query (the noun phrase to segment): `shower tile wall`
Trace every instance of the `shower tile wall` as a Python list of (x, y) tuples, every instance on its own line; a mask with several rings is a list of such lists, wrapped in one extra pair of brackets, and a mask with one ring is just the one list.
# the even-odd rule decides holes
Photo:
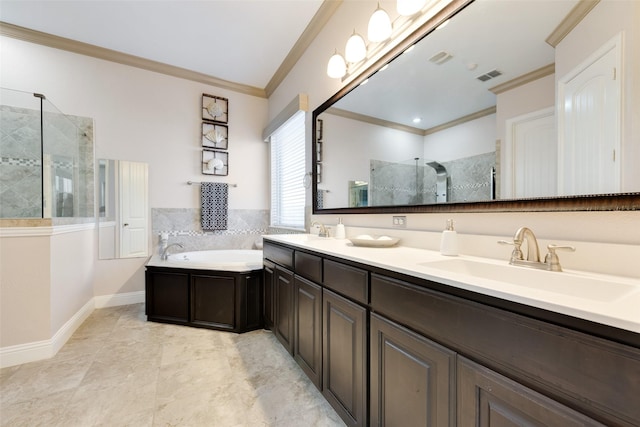
[(267, 234), (269, 226), (269, 210), (233, 209), (229, 210), (227, 230), (203, 231), (200, 224), (200, 208), (152, 208), (152, 231), (156, 245), (155, 253), (160, 252), (160, 234), (165, 232), (169, 234), (169, 243), (180, 243), (184, 245), (184, 251), (219, 249), (255, 249), (257, 244), (262, 242), (262, 235)]
[[(49, 170), (53, 186), (56, 180), (70, 179), (73, 184), (72, 193), (67, 194), (59, 193), (57, 200), (53, 200), (51, 216), (67, 218), (56, 218), (55, 224), (83, 222), (82, 218), (92, 219), (94, 215), (94, 164), (93, 119), (45, 112), (43, 117), (45, 141), (45, 169)], [(0, 218), (41, 218), (41, 177), (40, 112), (36, 110), (0, 105)]]
[(41, 172), (40, 149), (40, 111), (4, 106), (0, 106), (0, 218), (36, 218), (41, 216)]
[[(417, 166), (413, 164), (389, 162), (371, 159), (371, 163), (369, 197), (371, 206), (432, 204), (436, 202), (436, 174), (434, 169), (428, 166)], [(496, 152), (489, 152), (484, 154), (463, 158), (448, 162), (441, 162), (448, 172), (449, 202), (463, 202), (491, 200), (491, 168), (496, 166)]]

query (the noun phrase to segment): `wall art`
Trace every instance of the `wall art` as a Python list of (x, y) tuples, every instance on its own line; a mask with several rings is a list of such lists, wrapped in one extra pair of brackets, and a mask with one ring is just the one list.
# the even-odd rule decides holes
[(228, 148), (228, 126), (216, 123), (202, 122), (202, 146), (205, 147), (227, 150)]
[(229, 153), (227, 152), (216, 150), (202, 149), (202, 174), (209, 175), (226, 176), (228, 175), (229, 157)]
[(206, 121), (212, 121), (225, 124), (228, 123), (228, 111), (229, 103), (227, 98), (225, 98), (207, 94), (202, 94), (202, 119)]

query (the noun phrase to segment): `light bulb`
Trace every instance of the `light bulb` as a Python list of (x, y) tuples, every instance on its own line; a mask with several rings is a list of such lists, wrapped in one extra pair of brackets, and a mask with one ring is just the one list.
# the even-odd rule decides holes
[(336, 51), (331, 57), (328, 63), (327, 70), (327, 75), (331, 78), (342, 78), (346, 73), (347, 69), (345, 59)]
[(366, 57), (366, 47), (364, 39), (358, 34), (354, 31), (354, 32), (348, 40), (346, 44), (345, 51), (345, 57), (346, 61), (352, 63), (356, 63), (362, 60)]
[(425, 5), (425, 0), (397, 0), (397, 10), (400, 15), (405, 16), (409, 16), (414, 14), (420, 10)]
[(392, 32), (392, 28), (391, 21), (387, 12), (381, 9), (378, 4), (378, 7), (371, 17), (369, 21), (368, 28), (368, 39), (373, 42), (381, 42), (387, 40), (390, 36)]

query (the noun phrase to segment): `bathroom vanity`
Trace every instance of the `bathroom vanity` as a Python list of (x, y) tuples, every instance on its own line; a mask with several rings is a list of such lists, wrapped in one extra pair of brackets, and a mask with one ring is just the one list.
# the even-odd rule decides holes
[[(572, 426), (637, 426), (640, 422), (640, 320), (637, 313), (640, 289), (632, 279), (622, 286), (622, 294), (577, 296), (556, 294), (532, 287), (512, 286), (479, 276), (475, 278), (435, 267), (451, 259), (432, 251), (404, 247), (384, 248), (356, 248), (346, 240), (326, 239), (305, 235), (264, 236), (264, 312), (266, 324), (348, 425), (456, 426), (521, 425)], [(459, 256), (457, 269), (469, 262), (483, 262)]]

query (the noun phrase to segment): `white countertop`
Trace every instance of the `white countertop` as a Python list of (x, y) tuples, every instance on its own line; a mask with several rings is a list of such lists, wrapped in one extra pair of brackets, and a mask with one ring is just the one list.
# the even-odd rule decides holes
[[(492, 259), (460, 255), (456, 257), (444, 256), (435, 251), (399, 246), (387, 248), (356, 247), (347, 239), (321, 238), (304, 234), (266, 235), (265, 239), (368, 265), (486, 295), (634, 332), (640, 334), (640, 280), (631, 278), (574, 271), (553, 272), (510, 266), (508, 260), (500, 261)], [(504, 279), (489, 279), (453, 269), (446, 270), (434, 267), (446, 260), (462, 260), (461, 262), (479, 263), (499, 271), (504, 267), (517, 270), (503, 270), (508, 273)], [(512, 275), (528, 279), (527, 274), (535, 277), (534, 282), (541, 283), (540, 287), (518, 284), (512, 279), (505, 278)], [(558, 291), (548, 284), (560, 281), (565, 281), (571, 284), (569, 288)], [(591, 287), (590, 291), (579, 289), (582, 282)], [(574, 283), (579, 292), (573, 292), (571, 287)], [(610, 285), (611, 292), (602, 289)]]

